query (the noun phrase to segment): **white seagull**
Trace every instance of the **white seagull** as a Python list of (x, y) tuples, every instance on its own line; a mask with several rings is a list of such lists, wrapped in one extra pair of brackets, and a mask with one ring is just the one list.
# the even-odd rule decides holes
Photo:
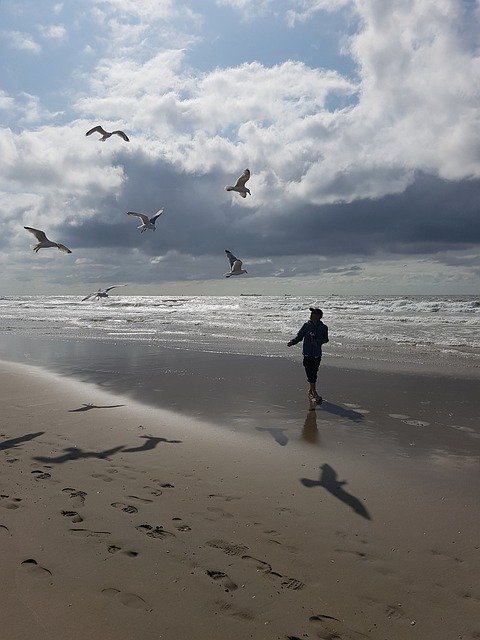
[(155, 224), (156, 220), (160, 217), (164, 210), (165, 209), (160, 209), (155, 215), (150, 218), (146, 215), (142, 213), (132, 212), (127, 212), (127, 215), (134, 216), (138, 217), (143, 223), (136, 228), (141, 229), (141, 233), (148, 229), (155, 231)]
[(246, 198), (247, 192), (250, 196), (251, 194), (249, 189), (245, 187), (245, 183), (249, 180), (251, 174), (248, 168), (246, 168), (241, 176), (237, 180), (234, 186), (226, 186), (225, 189), (227, 191), (235, 191), (239, 193), (241, 197)]
[(248, 272), (244, 269), (242, 269), (242, 261), (235, 257), (229, 250), (224, 250), (229, 260), (231, 271), (223, 275), (226, 277), (229, 277), (242, 274)]
[(99, 141), (104, 141), (110, 137), (115, 134), (119, 136), (125, 140), (125, 141), (129, 142), (129, 138), (127, 136), (123, 131), (119, 130), (114, 131), (110, 132), (105, 131), (101, 125), (98, 125), (88, 131), (85, 135), (88, 136), (95, 132), (97, 132), (102, 135)]
[(42, 248), (56, 247), (61, 251), (67, 253), (72, 253), (72, 251), (64, 245), (49, 240), (46, 235), (44, 231), (25, 226), (24, 228), (30, 232), (36, 237), (39, 242), (33, 249), (36, 253)]
[(86, 301), (88, 299), (92, 297), (96, 297), (97, 300), (101, 298), (105, 298), (109, 297), (107, 292), (114, 288), (119, 287), (128, 286), (124, 284), (120, 284), (118, 285), (114, 285), (107, 288), (103, 290), (102, 289), (98, 289), (98, 291), (89, 295), (82, 299), (82, 301)]

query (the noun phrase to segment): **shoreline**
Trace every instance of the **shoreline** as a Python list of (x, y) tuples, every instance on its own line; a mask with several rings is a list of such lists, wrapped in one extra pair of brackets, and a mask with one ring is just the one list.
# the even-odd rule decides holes
[[(437, 640), (440, 625), (448, 637), (476, 637), (480, 598), (476, 577), (480, 568), (478, 545), (478, 457), (471, 452), (480, 442), (471, 432), (451, 428), (451, 437), (469, 444), (445, 452), (435, 439), (436, 430), (396, 417), (390, 419), (406, 431), (404, 443), (389, 431), (385, 412), (373, 415), (365, 408), (379, 392), (365, 382), (371, 396), (358, 406), (338, 405), (309, 413), (303, 403), (294, 422), (279, 409), (272, 424), (265, 427), (263, 407), (255, 399), (250, 416), (262, 430), (229, 429), (199, 418), (142, 404), (133, 398), (28, 365), (0, 362), (0, 400), (2, 404), (0, 531), (5, 557), (1, 583), (7, 596), (0, 618), (7, 640), (28, 640), (34, 623), (39, 640), (133, 638), (177, 640), (186, 637), (268, 640), (335, 635), (349, 640), (403, 640), (410, 637)], [(419, 455), (407, 441), (414, 432), (422, 441)], [(432, 419), (438, 408), (428, 405)]]

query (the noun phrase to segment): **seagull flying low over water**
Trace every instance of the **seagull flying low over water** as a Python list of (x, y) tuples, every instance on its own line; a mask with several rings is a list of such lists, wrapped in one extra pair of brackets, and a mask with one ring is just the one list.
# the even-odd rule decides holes
[(125, 141), (129, 142), (129, 138), (127, 136), (123, 131), (119, 130), (114, 131), (110, 132), (105, 131), (101, 125), (98, 125), (88, 131), (85, 135), (88, 136), (95, 132), (97, 132), (102, 135), (99, 141), (104, 141), (110, 137), (115, 134), (119, 136), (125, 140)]
[(156, 220), (160, 217), (164, 210), (165, 209), (160, 209), (155, 215), (150, 218), (146, 215), (142, 213), (132, 212), (127, 212), (127, 215), (134, 216), (138, 217), (143, 223), (136, 228), (141, 229), (141, 233), (148, 229), (155, 231), (155, 224)]
[(235, 191), (239, 193), (241, 197), (246, 198), (247, 192), (250, 196), (251, 194), (249, 189), (245, 187), (245, 183), (249, 180), (251, 174), (248, 168), (246, 168), (241, 176), (237, 180), (234, 186), (226, 186), (225, 189), (227, 191)]
[(64, 245), (49, 240), (46, 235), (44, 231), (25, 226), (24, 228), (30, 232), (36, 237), (39, 242), (33, 249), (36, 253), (42, 248), (56, 247), (61, 251), (67, 253), (72, 253), (72, 251)]
[(96, 297), (97, 300), (101, 298), (105, 298), (109, 297), (107, 292), (114, 288), (119, 287), (128, 286), (124, 284), (120, 284), (118, 285), (114, 285), (107, 288), (103, 290), (102, 289), (98, 289), (98, 291), (89, 295), (82, 299), (82, 301), (86, 301), (88, 299), (92, 297)]
[(235, 257), (229, 250), (224, 250), (229, 260), (231, 271), (225, 274), (224, 273), (225, 277), (229, 277), (242, 274), (248, 272), (244, 269), (242, 269), (242, 261)]

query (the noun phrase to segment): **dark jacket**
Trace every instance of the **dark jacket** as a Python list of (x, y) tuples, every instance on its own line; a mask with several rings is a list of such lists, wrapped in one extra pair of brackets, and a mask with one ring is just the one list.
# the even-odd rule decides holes
[(309, 319), (300, 329), (296, 337), (289, 342), (290, 346), (296, 344), (303, 339), (303, 355), (308, 356), (321, 357), (322, 353), (321, 345), (328, 342), (328, 327), (321, 321), (314, 323)]

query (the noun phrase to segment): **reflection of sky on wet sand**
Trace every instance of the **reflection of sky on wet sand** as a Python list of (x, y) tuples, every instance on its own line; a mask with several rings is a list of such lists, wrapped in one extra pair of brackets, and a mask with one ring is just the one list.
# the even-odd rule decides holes
[(320, 445), (324, 448), (341, 448), (363, 455), (375, 456), (378, 460), (413, 459), (440, 467), (469, 469), (480, 458), (480, 430), (476, 418), (478, 414), (477, 381), (450, 379), (433, 379), (426, 376), (410, 376), (322, 367), (320, 374), (322, 395), (329, 398), (313, 411), (309, 412), (301, 363), (279, 358), (264, 358), (168, 349), (156, 345), (124, 342), (119, 343), (79, 340), (30, 339), (12, 334), (0, 337), (0, 358), (46, 367), (65, 376), (71, 376), (145, 403), (212, 421), (226, 429), (250, 433), (283, 447)]

